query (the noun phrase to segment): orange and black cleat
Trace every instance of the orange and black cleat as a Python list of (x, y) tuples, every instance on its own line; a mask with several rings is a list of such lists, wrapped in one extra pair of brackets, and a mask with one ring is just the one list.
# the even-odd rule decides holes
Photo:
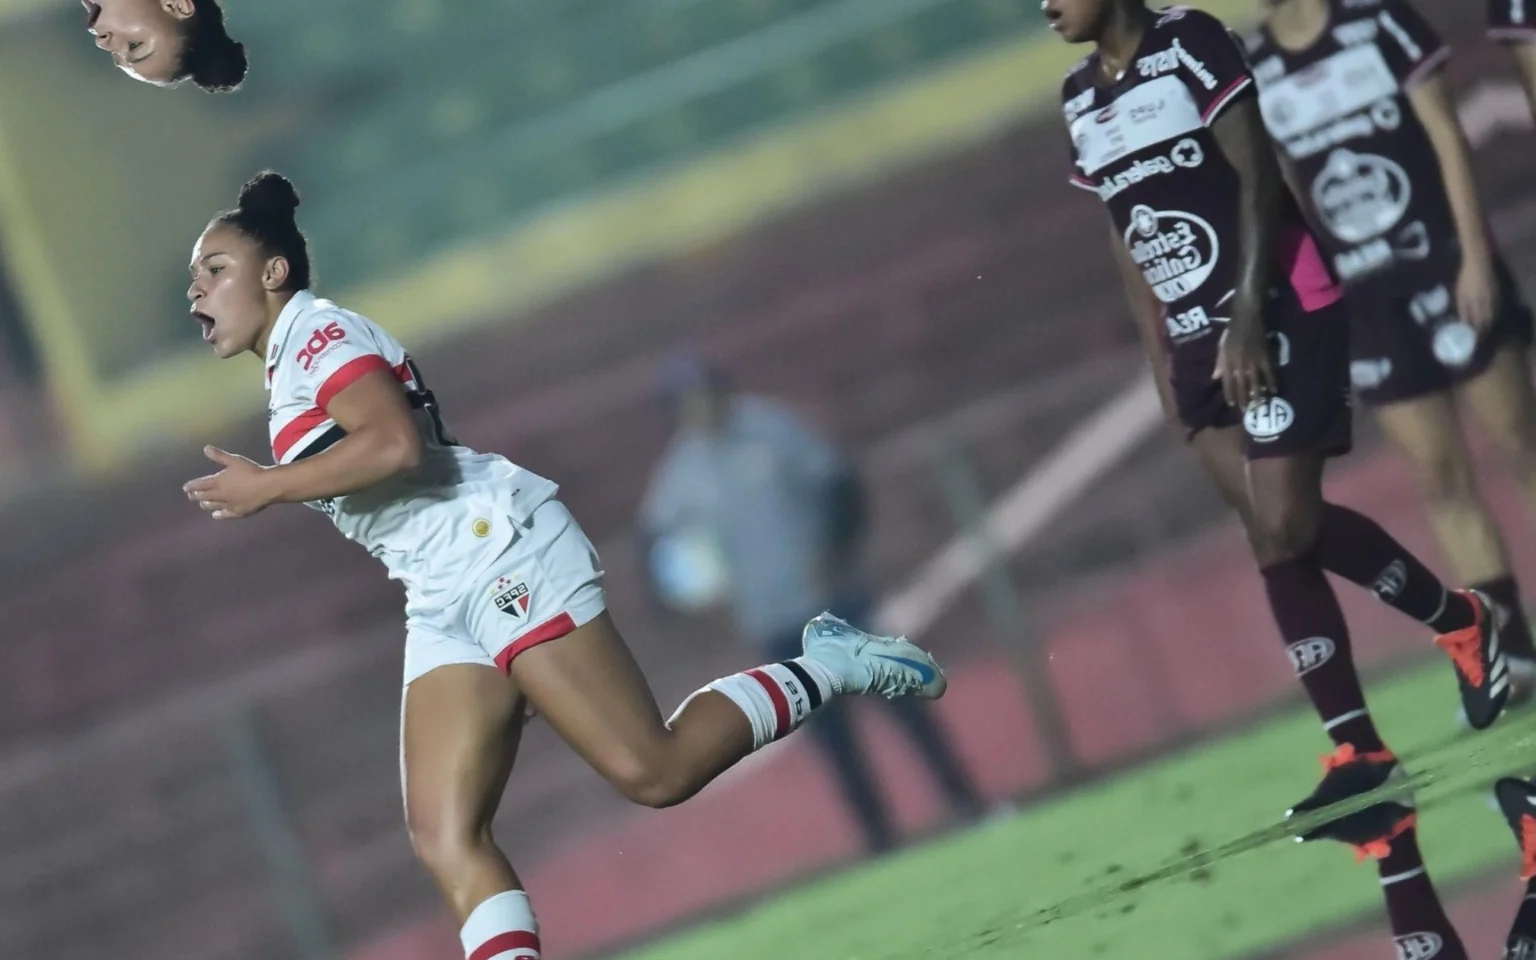
[[(1287, 818), (1316, 812), (1381, 788), (1405, 775), (1403, 769), (1390, 751), (1362, 753), (1346, 743), (1322, 759), (1326, 775), (1312, 794), (1287, 812)], [(1415, 825), (1416, 816), (1411, 799), (1385, 801), (1328, 821), (1309, 832), (1296, 838), (1300, 841), (1331, 840), (1353, 846), (1360, 860), (1385, 858), (1390, 852), (1390, 842)]]
[(1435, 642), (1450, 656), (1457, 671), (1464, 713), (1468, 724), (1475, 730), (1484, 730), (1496, 721), (1509, 701), (1511, 690), (1510, 670), (1507, 657), (1501, 648), (1498, 624), (1491, 601), (1479, 591), (1456, 591), (1473, 603), (1476, 619), (1473, 625), (1437, 637)]
[(1536, 787), (1529, 781), (1513, 778), (1505, 778), (1498, 781), (1495, 787), (1495, 794), (1500, 808), (1516, 837), (1522, 851), (1522, 866), (1521, 879), (1527, 881), (1536, 879)]

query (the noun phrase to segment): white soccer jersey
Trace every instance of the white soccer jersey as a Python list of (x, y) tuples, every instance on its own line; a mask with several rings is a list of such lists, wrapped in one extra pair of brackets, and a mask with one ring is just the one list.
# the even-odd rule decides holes
[(275, 463), (287, 464), (324, 451), (347, 435), (325, 412), (335, 395), (371, 371), (393, 372), (415, 413), (422, 440), (422, 460), (414, 471), (354, 494), (308, 504), (330, 516), (341, 532), (384, 562), (392, 578), (404, 581), (413, 601), (433, 602), (452, 593), (478, 557), (489, 556), (514, 538), (508, 519), (520, 523), (557, 494), (557, 484), (493, 454), (482, 454), (456, 443), (443, 424), (436, 402), (403, 346), (372, 321), (302, 291), (284, 307), (271, 334), (265, 366), (270, 439)]

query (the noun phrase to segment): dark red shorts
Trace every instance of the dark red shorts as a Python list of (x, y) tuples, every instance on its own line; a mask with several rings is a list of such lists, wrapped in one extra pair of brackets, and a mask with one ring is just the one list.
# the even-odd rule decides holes
[(1488, 26), (1489, 36), (1499, 41), (1522, 43), (1536, 42), (1536, 0), (1488, 0)]
[(1502, 259), (1496, 261), (1501, 308), (1490, 330), (1480, 338), (1456, 318), (1455, 287), (1460, 264), (1453, 257), (1443, 266), (1413, 265), (1411, 280), (1395, 271), (1353, 286), (1347, 298), (1354, 318), (1351, 333), (1351, 378), (1358, 397), (1368, 406), (1386, 405), (1444, 392), (1483, 374), (1500, 348), (1513, 344), (1528, 348), (1533, 334), (1532, 314), (1514, 277)]
[(1326, 456), (1342, 456), (1352, 447), (1352, 415), (1349, 378), (1349, 314), (1342, 301), (1307, 314), (1286, 287), (1283, 293), (1277, 294), (1268, 319), (1277, 364), (1278, 394), (1241, 412), (1225, 402), (1220, 381), (1213, 380), (1214, 358), (1181, 364), (1176, 360), (1171, 380), (1179, 415), (1191, 438), (1205, 428), (1243, 427), (1245, 456), (1250, 460), (1320, 453)]

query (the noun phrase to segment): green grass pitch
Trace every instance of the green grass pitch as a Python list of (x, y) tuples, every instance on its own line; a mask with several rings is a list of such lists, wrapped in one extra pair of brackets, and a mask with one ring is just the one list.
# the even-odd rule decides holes
[[(1382, 910), (1374, 866), (1355, 864), (1352, 852), (1330, 844), (1295, 844), (1280, 816), (1288, 805), (1306, 795), (1321, 774), (1316, 759), (1328, 746), (1313, 715), (1299, 707), (1264, 724), (1068, 795), (1032, 806), (1020, 814), (803, 887), (737, 915), (625, 955), (623, 960), (916, 960), (920, 958), (1081, 958), (1143, 956), (1184, 960), (1238, 960)], [(1442, 888), (1507, 865), (1513, 879), (1518, 854), (1506, 826), (1489, 805), (1487, 788), (1497, 776), (1536, 771), (1536, 713), (1514, 713), (1483, 734), (1461, 733), (1454, 723), (1455, 682), (1446, 662), (1438, 660), (1374, 685), (1370, 697), (1380, 728), (1410, 769), (1420, 811), (1420, 836), (1433, 877)]]

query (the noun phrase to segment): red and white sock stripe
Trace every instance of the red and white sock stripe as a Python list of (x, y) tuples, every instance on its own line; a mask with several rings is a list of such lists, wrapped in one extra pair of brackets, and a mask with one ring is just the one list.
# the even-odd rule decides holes
[(822, 668), (797, 660), (762, 666), (715, 681), (706, 688), (726, 696), (744, 712), (753, 730), (755, 748), (760, 748), (792, 732), (817, 708), (833, 695), (832, 684)]
[(521, 891), (510, 891), (490, 897), (477, 906), (466, 921), (460, 935), (467, 960), (540, 960), (541, 951), (536, 922), (527, 893)]

